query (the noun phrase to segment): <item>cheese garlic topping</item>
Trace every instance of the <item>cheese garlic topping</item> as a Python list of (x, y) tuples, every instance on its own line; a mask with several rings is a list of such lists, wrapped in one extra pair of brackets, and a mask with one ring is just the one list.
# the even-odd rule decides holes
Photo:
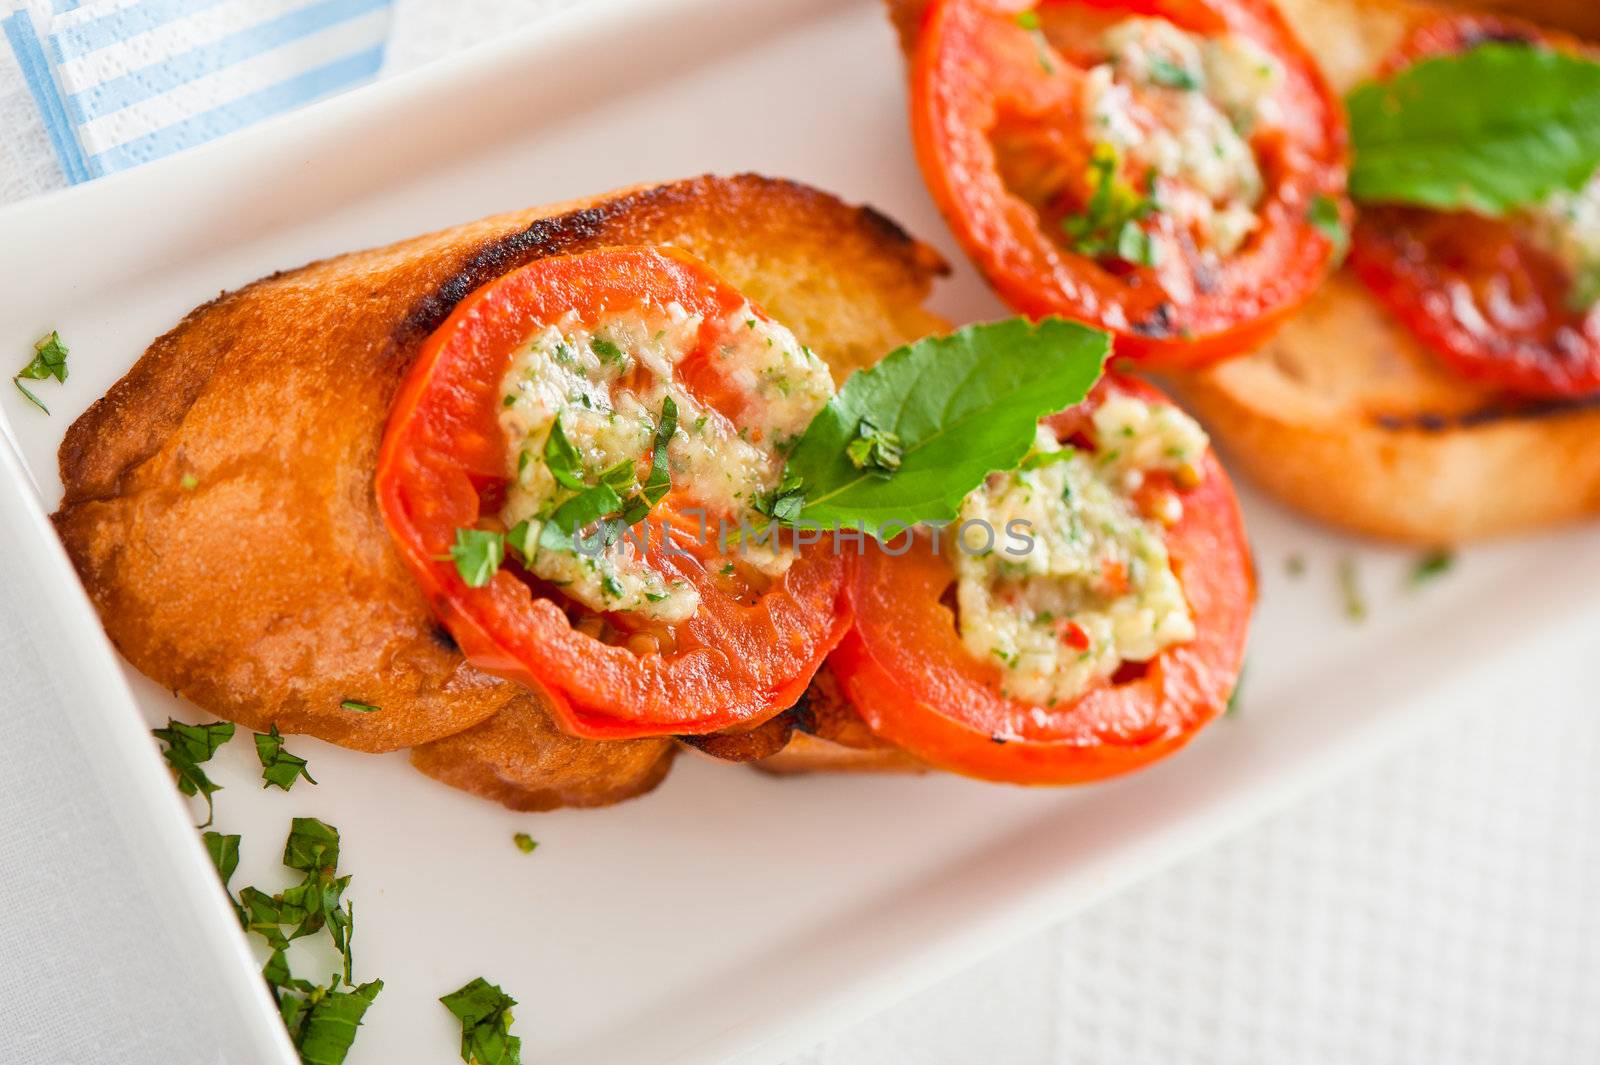
[(1253, 129), (1277, 119), (1272, 97), (1286, 75), (1278, 60), (1251, 41), (1236, 34), (1206, 37), (1186, 32), (1162, 18), (1133, 17), (1113, 24), (1100, 39), (1109, 59), (1089, 69), (1082, 91), (1089, 140), (1113, 147), (1133, 172), (1155, 174), (1154, 196), (1161, 211), (1195, 234), (1199, 250), (1221, 257), (1233, 254), (1260, 223), (1255, 210), (1264, 192), (1264, 181), (1248, 139)]
[(1181, 518), (1182, 501), (1175, 492), (1140, 493), (1149, 474), (1165, 470), (1177, 484), (1194, 484), (1209, 441), (1197, 423), (1173, 406), (1119, 395), (1108, 398), (1092, 415), (1092, 451), (1060, 443), (1049, 429), (1039, 428), (1033, 452), (1017, 472), (992, 477), (963, 501), (959, 521), (986, 523), (990, 530), (1028, 529), (1027, 537), (1010, 537), (983, 554), (954, 551), (961, 636), (970, 653), (999, 663), (1006, 695), (1048, 707), (1075, 698), (1128, 662), (1146, 662), (1167, 648), (1194, 638), (1194, 622), (1165, 546), (1163, 529)]
[[(654, 440), (669, 398), (675, 407), (676, 426), (667, 448), (674, 499), (705, 512), (704, 534), (714, 538), (718, 520), (752, 519), (752, 505), (779, 483), (786, 453), (834, 391), (826, 366), (785, 328), (762, 317), (747, 304), (719, 323), (721, 342), (691, 369), (696, 382), (714, 381), (714, 401), (685, 381), (686, 361), (697, 349), (705, 320), (675, 304), (611, 314), (594, 323), (579, 323), (575, 317), (537, 331), (517, 350), (502, 382), (500, 424), (505, 434), (510, 485), (500, 517), (507, 529), (528, 521), (533, 544), (559, 504), (598, 482), (632, 485), (648, 477)], [(665, 576), (639, 550), (635, 538), (625, 537), (604, 551), (539, 548), (525, 564), (530, 571), (581, 604), (600, 612), (633, 611), (670, 624), (692, 618), (701, 600), (692, 584)], [(770, 542), (746, 547), (741, 559), (770, 576), (780, 576), (793, 560), (793, 551)]]

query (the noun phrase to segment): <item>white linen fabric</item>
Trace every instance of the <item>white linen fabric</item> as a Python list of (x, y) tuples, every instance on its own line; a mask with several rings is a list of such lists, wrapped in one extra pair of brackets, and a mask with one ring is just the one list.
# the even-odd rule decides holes
[[(1600, 694), (1585, 663), (1552, 662), (1537, 690), (1485, 691), (1475, 709), (1429, 730), (1392, 756), (1225, 844), (922, 993), (799, 1056), (790, 1065), (1176, 1063), (1472, 1063), (1552, 1065), (1600, 1061)], [(213, 1044), (195, 1058), (194, 1028), (149, 1029), (163, 1013), (163, 973), (180, 963), (170, 951), (150, 949), (146, 920), (121, 911), (151, 905), (135, 891), (110, 892), (118, 837), (97, 827), (94, 810), (104, 797), (75, 786), (82, 774), (66, 750), (52, 763), (8, 756), (49, 742), (48, 680), (27, 670), (29, 632), (9, 610), (0, 610), (0, 688), (8, 694), (0, 752), (0, 896), (58, 895), (50, 920), (24, 928), (1, 920), (0, 1062), (98, 1061), (91, 1047), (72, 1045), (69, 1024), (57, 1046), (18, 1043), (6, 1033), (70, 1012), (84, 1031), (115, 1035), (140, 1051), (127, 1062), (246, 1061), (244, 1053)], [(394, 0), (384, 73), (400, 71), (490, 38), (578, 0)], [(39, 194), (67, 183), (13, 53), (0, 47), (0, 203)], [(61, 973), (92, 971), (92, 985), (62, 983)], [(96, 943), (92, 964), (64, 960)]]

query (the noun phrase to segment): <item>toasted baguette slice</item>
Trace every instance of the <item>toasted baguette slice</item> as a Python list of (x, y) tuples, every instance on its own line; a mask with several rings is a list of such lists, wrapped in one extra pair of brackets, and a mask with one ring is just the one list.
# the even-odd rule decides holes
[[(1287, 502), (1324, 521), (1376, 537), (1423, 544), (1457, 543), (1537, 528), (1600, 513), (1600, 397), (1557, 403), (1521, 403), (1464, 380), (1447, 369), (1376, 302), (1359, 281), (1345, 271), (1332, 278), (1295, 319), (1261, 350), (1202, 373), (1172, 380), (1173, 391), (1203, 420), (1229, 456), (1230, 464)], [(1341, 92), (1368, 76), (1407, 33), (1447, 9), (1405, 0), (1279, 0), (1279, 5)], [(1495, 5), (1526, 17), (1560, 5), (1525, 1)]]
[[(459, 653), (393, 550), (372, 490), (375, 460), (393, 392), (425, 337), (475, 288), (539, 257), (628, 244), (674, 244), (707, 261), (828, 360), (837, 378), (944, 324), (921, 306), (944, 262), (881, 215), (793, 182), (743, 176), (694, 179), (500, 216), (275, 275), (201, 306), (153, 344), (125, 378), (70, 428), (59, 454), (65, 493), (55, 524), (115, 644), (138, 669), (207, 710), (263, 732), (271, 725), (370, 752), (416, 745), (415, 764), (435, 777), (520, 808), (602, 804), (649, 788), (663, 776), (674, 747), (667, 739), (595, 744), (559, 733), (536, 693), (477, 671)], [(380, 708), (366, 714), (340, 706), (347, 699)]]
[[(1464, 381), (1446, 369), (1348, 275), (1335, 276), (1281, 332), (1258, 352), (1201, 373), (1168, 379), (1172, 391), (1201, 417), (1237, 469), (1292, 505), (1330, 523), (1377, 537), (1429, 544), (1454, 543), (1535, 528), (1600, 512), (1600, 414), (1600, 398), (1570, 403), (1521, 404)], [(1600, 32), (1600, 4), (1592, 0), (1464, 0), (1438, 5), (1409, 0), (1276, 0), (1289, 22), (1340, 94), (1372, 73), (1417, 25), (1465, 9), (1516, 15), (1569, 31)], [(904, 51), (913, 49), (928, 0), (887, 0)]]
[(1354, 532), (1428, 546), (1458, 543), (1550, 525), (1600, 512), (1600, 402), (1514, 406), (1446, 371), (1370, 297), (1362, 283), (1344, 272), (1330, 279), (1311, 303), (1259, 352), (1171, 382), (1175, 393), (1201, 419), (1226, 452), (1231, 467), (1310, 515)]

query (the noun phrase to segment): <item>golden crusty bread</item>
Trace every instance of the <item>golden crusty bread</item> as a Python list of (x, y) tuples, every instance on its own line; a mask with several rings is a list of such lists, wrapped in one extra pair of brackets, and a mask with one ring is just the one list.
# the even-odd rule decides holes
[[(1347, 529), (1387, 539), (1429, 544), (1455, 543), (1536, 528), (1600, 512), (1600, 396), (1566, 403), (1521, 403), (1456, 376), (1426, 350), (1346, 271), (1334, 276), (1274, 339), (1252, 354), (1170, 382), (1177, 395), (1204, 421), (1230, 458), (1230, 465), (1299, 509)], [(1340, 91), (1367, 77), (1412, 28), (1441, 15), (1442, 8), (1404, 0), (1279, 0), (1279, 5)], [(1544, 11), (1546, 5), (1523, 2), (1497, 5), (1525, 16)]]
[[(745, 176), (695, 179), (500, 216), (274, 275), (201, 306), (154, 343), (129, 373), (69, 429), (59, 454), (65, 495), (54, 522), (113, 641), (136, 668), (209, 711), (263, 732), (271, 724), (369, 752), (426, 744), (413, 757), (421, 769), (449, 782), (523, 808), (603, 803), (654, 786), (673, 750), (669, 739), (592, 744), (557, 733), (535, 694), (468, 666), (397, 557), (376, 506), (372, 473), (392, 393), (425, 337), (476, 287), (538, 257), (625, 244), (672, 243), (706, 260), (827, 359), (838, 377), (943, 324), (920, 306), (944, 262), (881, 215), (796, 183)], [(368, 714), (340, 708), (347, 698), (382, 708)]]

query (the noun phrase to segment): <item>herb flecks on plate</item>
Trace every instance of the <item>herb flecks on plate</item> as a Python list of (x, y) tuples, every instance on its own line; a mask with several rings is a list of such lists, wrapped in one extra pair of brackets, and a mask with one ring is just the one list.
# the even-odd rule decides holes
[(1427, 584), (1449, 572), (1455, 565), (1456, 558), (1454, 552), (1444, 547), (1427, 552), (1414, 563), (1407, 582), (1414, 588)]
[(35, 406), (48, 415), (50, 410), (32, 391), (22, 384), (23, 379), (41, 381), (53, 378), (63, 384), (67, 379), (68, 373), (67, 360), (70, 349), (62, 342), (58, 331), (53, 331), (34, 343), (34, 354), (30, 362), (13, 377), (14, 383), (18, 390)]
[(509, 1033), (513, 1020), (511, 1010), (518, 1002), (500, 988), (480, 977), (438, 1000), (460, 1021), (462, 1029), (461, 1060), (472, 1065), (521, 1065), (521, 1039)]
[(229, 722), (215, 722), (203, 725), (190, 725), (170, 718), (166, 726), (152, 730), (153, 735), (165, 744), (161, 753), (174, 772), (179, 790), (185, 796), (202, 795), (207, 805), (208, 817), (199, 827), (206, 828), (212, 823), (214, 812), (212, 795), (222, 787), (213, 782), (200, 766), (211, 759), (218, 749), (234, 736), (235, 725)]
[(263, 787), (275, 786), (284, 791), (290, 790), (295, 782), (302, 777), (309, 783), (315, 785), (316, 781), (309, 773), (305, 759), (290, 753), (283, 747), (283, 740), (274, 723), (267, 734), (255, 734), (254, 739), (258, 758), (262, 766)]
[[(356, 985), (353, 979), (354, 905), (343, 897), (352, 877), (338, 875), (339, 837), (337, 829), (315, 818), (294, 818), (284, 849), (283, 866), (302, 875), (301, 882), (271, 895), (255, 886), (242, 888), (234, 902), (244, 928), (265, 941), (272, 951), (261, 970), (304, 1065), (339, 1065), (344, 1061), (367, 1009), (384, 986), (380, 979)], [(342, 966), (324, 985), (293, 975), (287, 953), (290, 942), (326, 929)], [(207, 845), (226, 888), (238, 861), (239, 837), (207, 834)]]

